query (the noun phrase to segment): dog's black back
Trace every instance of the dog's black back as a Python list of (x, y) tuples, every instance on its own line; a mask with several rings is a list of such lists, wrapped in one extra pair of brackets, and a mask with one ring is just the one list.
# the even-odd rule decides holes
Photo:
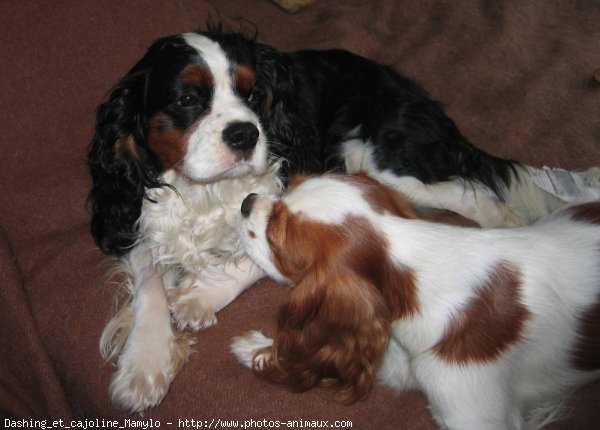
[[(491, 156), (476, 148), (463, 137), (454, 123), (445, 113), (440, 104), (433, 100), (418, 84), (402, 76), (391, 68), (343, 50), (316, 51), (310, 50), (291, 53), (281, 53), (269, 47), (259, 46), (257, 53), (259, 76), (265, 77), (261, 85), (271, 92), (271, 113), (267, 115), (268, 129), (273, 152), (289, 160), (291, 171), (319, 172), (333, 170), (343, 170), (343, 160), (340, 154), (340, 144), (351, 136), (371, 143), (378, 169), (391, 171), (397, 175), (413, 176), (426, 183), (441, 181), (456, 177), (480, 181), (496, 192), (499, 182), (508, 184), (513, 163)], [(263, 63), (260, 61), (264, 54), (269, 59)]]

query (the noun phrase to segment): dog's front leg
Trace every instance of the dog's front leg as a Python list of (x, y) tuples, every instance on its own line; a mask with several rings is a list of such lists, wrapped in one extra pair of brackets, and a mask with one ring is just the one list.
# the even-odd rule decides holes
[(117, 370), (110, 384), (111, 399), (116, 406), (129, 412), (141, 412), (158, 404), (166, 394), (180, 364), (186, 361), (191, 349), (192, 341), (185, 337), (177, 337), (172, 330), (169, 310), (162, 276), (155, 273), (149, 254), (139, 246), (131, 252), (127, 258), (133, 287), (133, 299), (129, 305), (132, 318), (131, 329), (117, 363)]
[(216, 313), (233, 301), (239, 294), (265, 275), (263, 271), (251, 261), (247, 256), (234, 263), (228, 263), (205, 270), (197, 278), (191, 287), (173, 289), (169, 291), (169, 300), (171, 311), (179, 329), (190, 328), (194, 330), (202, 329), (216, 324)]

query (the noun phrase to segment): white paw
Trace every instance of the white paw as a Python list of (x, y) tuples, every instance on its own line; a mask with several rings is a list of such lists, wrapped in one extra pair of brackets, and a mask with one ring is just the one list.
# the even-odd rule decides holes
[[(230, 346), (230, 350), (236, 357), (240, 363), (249, 368), (255, 368), (259, 370), (263, 369), (265, 365), (271, 358), (271, 347), (273, 344), (273, 340), (263, 335), (261, 332), (252, 330), (247, 332), (242, 335), (233, 338)], [(259, 353), (258, 352), (268, 347), (268, 350)]]
[(171, 381), (168, 368), (165, 370), (157, 368), (153, 369), (133, 369), (132, 366), (126, 366), (118, 370), (113, 377), (109, 390), (112, 402), (118, 408), (131, 413), (142, 412), (159, 404), (168, 391)]
[(159, 404), (168, 391), (171, 384), (173, 371), (170, 355), (147, 351), (140, 355), (123, 354), (119, 360), (119, 369), (114, 375), (110, 384), (110, 396), (115, 406), (128, 412), (142, 412)]
[(156, 349), (146, 348), (134, 351), (130, 349), (125, 351), (118, 360), (118, 370), (113, 377), (109, 389), (112, 402), (118, 408), (131, 413), (140, 412), (158, 405), (167, 393), (178, 369), (188, 358), (193, 340), (186, 337), (171, 340), (171, 347), (161, 351)]
[(172, 290), (168, 294), (168, 298), (170, 310), (179, 330), (183, 330), (187, 328), (194, 330), (204, 329), (217, 324), (217, 319), (212, 302), (213, 301), (210, 292), (199, 287), (190, 287)]

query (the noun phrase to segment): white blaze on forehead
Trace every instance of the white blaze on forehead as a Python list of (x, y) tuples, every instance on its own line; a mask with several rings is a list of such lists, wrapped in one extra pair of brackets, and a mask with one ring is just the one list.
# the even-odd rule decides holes
[(231, 92), (232, 85), (230, 73), (231, 64), (227, 58), (226, 54), (218, 43), (204, 36), (193, 33), (187, 33), (182, 36), (188, 44), (199, 52), (204, 62), (211, 72), (214, 81), (215, 89), (227, 92)]
[(345, 181), (324, 176), (326, 177), (311, 178), (301, 183), (282, 199), (292, 214), (299, 214), (309, 219), (326, 223), (340, 224), (347, 215), (368, 215), (373, 212), (368, 202), (364, 199), (362, 191), (358, 184), (346, 183)]

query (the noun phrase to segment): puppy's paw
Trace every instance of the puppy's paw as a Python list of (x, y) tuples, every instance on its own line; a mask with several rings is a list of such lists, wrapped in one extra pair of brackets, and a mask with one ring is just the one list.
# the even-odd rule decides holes
[(218, 322), (214, 309), (212, 297), (209, 291), (195, 286), (191, 287), (172, 290), (168, 293), (169, 308), (179, 330), (183, 330), (187, 328), (194, 330), (204, 329), (214, 325)]
[(242, 335), (233, 338), (230, 346), (230, 350), (236, 357), (240, 363), (249, 368), (253, 368), (261, 371), (271, 359), (271, 347), (273, 344), (273, 340), (265, 336), (260, 331), (248, 331)]

